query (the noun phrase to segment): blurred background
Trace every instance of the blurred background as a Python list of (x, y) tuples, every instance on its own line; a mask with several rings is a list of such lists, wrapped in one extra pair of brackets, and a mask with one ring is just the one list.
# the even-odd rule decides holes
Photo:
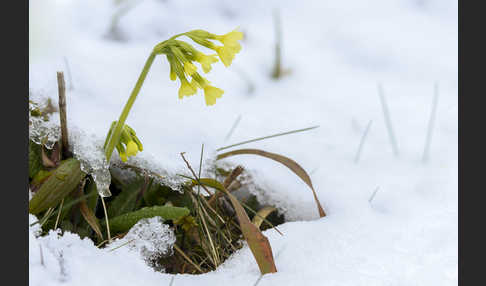
[[(357, 202), (366, 202), (378, 185), (381, 194), (374, 199), (381, 209), (395, 214), (412, 211), (411, 201), (431, 198), (456, 213), (457, 185), (457, 2), (445, 0), (331, 1), (262, 1), (114, 0), (94, 1), (30, 0), (29, 5), (29, 80), (32, 96), (57, 98), (56, 71), (65, 71), (68, 88), (68, 119), (70, 124), (103, 139), (111, 122), (118, 117), (153, 46), (175, 34), (193, 29), (204, 29), (221, 35), (238, 27), (244, 34), (242, 49), (228, 69), (218, 62), (207, 78), (226, 93), (213, 107), (205, 106), (202, 93), (182, 100), (177, 99), (178, 82), (169, 81), (169, 67), (164, 57), (157, 58), (127, 121), (136, 131), (145, 146), (143, 154), (173, 171), (185, 168), (178, 154), (185, 151), (192, 162), (198, 162), (201, 144), (205, 144), (206, 158), (214, 158), (216, 148), (258, 137), (318, 125), (317, 129), (254, 143), (241, 147), (256, 148), (285, 155), (299, 162), (311, 175), (322, 202), (330, 212), (355, 212)], [(316, 218), (312, 197), (299, 191), (306, 186), (277, 163), (241, 155), (237, 161), (252, 171), (273, 192), (259, 195), (287, 210), (291, 220)], [(280, 75), (275, 79), (276, 67)]]
[[(179, 83), (169, 81), (169, 65), (164, 57), (156, 58), (127, 121), (145, 145), (140, 155), (175, 173), (186, 168), (178, 153), (185, 152), (193, 165), (198, 165), (202, 143), (205, 149), (204, 157), (208, 162), (215, 157), (217, 148), (262, 136), (314, 126), (319, 128), (240, 146), (282, 154), (296, 160), (310, 175), (327, 215), (319, 242), (329, 247), (323, 267), (330, 282), (343, 269), (349, 269), (343, 277), (353, 280), (357, 268), (390, 285), (410, 285), (411, 280), (435, 285), (455, 285), (457, 281), (457, 170), (458, 28), (457, 1), (447, 0), (294, 1), (84, 0), (29, 0), (29, 83), (32, 98), (57, 98), (56, 71), (64, 71), (68, 88), (67, 107), (69, 126), (78, 128), (98, 139), (105, 137), (111, 122), (118, 117), (154, 45), (176, 34), (194, 29), (204, 29), (217, 34), (224, 34), (238, 27), (244, 34), (241, 51), (228, 69), (219, 62), (208, 75), (209, 81), (226, 92), (214, 106), (205, 106), (202, 93), (180, 100), (177, 95)], [(262, 190), (252, 190), (260, 200), (279, 207), (290, 221), (318, 219), (313, 198), (306, 185), (286, 168), (270, 160), (248, 156), (237, 156), (227, 161), (240, 164), (252, 172)], [(299, 265), (319, 276), (320, 272), (299, 260)], [(389, 280), (381, 280), (382, 275), (389, 275)]]

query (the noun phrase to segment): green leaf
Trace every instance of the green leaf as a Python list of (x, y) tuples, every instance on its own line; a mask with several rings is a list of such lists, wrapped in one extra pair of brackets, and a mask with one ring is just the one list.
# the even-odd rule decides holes
[(80, 170), (80, 162), (73, 158), (69, 158), (69, 159), (62, 161), (60, 165), (55, 169), (53, 173), (41, 186), (29, 202), (29, 212), (33, 214), (38, 214), (43, 211), (48, 209), (48, 208), (57, 206), (61, 201), (61, 200), (74, 191), (86, 174)]
[(152, 183), (152, 185), (144, 192), (143, 197), (146, 204), (146, 205), (150, 206), (157, 205), (163, 205), (167, 201), (167, 197), (172, 193), (175, 192), (169, 187), (164, 185), (160, 185), (156, 183)]
[(161, 217), (165, 220), (176, 220), (180, 218), (189, 214), (189, 209), (184, 207), (185, 208), (170, 206), (154, 206), (152, 207), (145, 207), (139, 210), (132, 212), (120, 215), (109, 220), (110, 230), (114, 233), (118, 233), (127, 231), (141, 219), (145, 218), (149, 218), (157, 216)]
[(41, 146), (29, 140), (29, 177), (32, 178), (42, 169)]
[(135, 207), (136, 199), (137, 201), (137, 196), (143, 187), (144, 183), (143, 179), (139, 178), (127, 185), (122, 186), (122, 190), (113, 200), (110, 204), (108, 208), (108, 218), (114, 217), (133, 211)]
[(97, 189), (96, 184), (90, 175), (90, 179), (88, 185), (87, 183), (87, 187), (86, 194), (97, 194), (91, 196), (87, 199), (87, 203), (89, 208), (90, 209), (95, 213), (96, 213), (96, 209), (99, 196), (97, 195), (98, 193)]
[[(201, 184), (218, 190), (224, 192), (225, 190), (224, 186), (218, 181), (214, 179), (210, 178), (200, 178), (199, 180)], [(199, 185), (198, 181), (197, 181), (194, 179), (192, 179), (192, 184), (195, 185)]]

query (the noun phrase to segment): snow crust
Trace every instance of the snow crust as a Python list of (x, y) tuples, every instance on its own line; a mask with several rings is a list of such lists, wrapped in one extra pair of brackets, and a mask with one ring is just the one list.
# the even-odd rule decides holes
[[(238, 26), (245, 34), (242, 49), (229, 69), (217, 63), (207, 78), (226, 93), (213, 107), (206, 107), (201, 93), (181, 101), (177, 97), (178, 84), (169, 80), (169, 65), (157, 57), (127, 121), (144, 145), (144, 151), (128, 162), (143, 164), (146, 158), (155, 168), (170, 175), (187, 172), (179, 152), (185, 152), (193, 167), (198, 167), (202, 142), (205, 147), (205, 158), (213, 158), (218, 147), (266, 135), (317, 125), (319, 129), (241, 146), (261, 149), (291, 157), (309, 172), (319, 198), (329, 216), (319, 219), (310, 189), (285, 167), (263, 158), (241, 155), (224, 161), (244, 165), (261, 188), (251, 190), (262, 201), (279, 207), (290, 221), (279, 227), (284, 237), (270, 229), (264, 232), (272, 246), (278, 272), (261, 278), (259, 285), (458, 285), (457, 231), (457, 105), (458, 93), (457, 60), (457, 1), (446, 0), (338, 1), (233, 1), (143, 0), (119, 20), (120, 41), (107, 37), (112, 17), (117, 10), (112, 1), (78, 1), (30, 0), (30, 89), (33, 96), (46, 95), (57, 105), (56, 71), (64, 70), (68, 89), (67, 97), (68, 124), (99, 140), (104, 140), (111, 122), (117, 119), (153, 46), (174, 34), (198, 28), (224, 34)], [(55, 232), (37, 238), (35, 227), (29, 227), (29, 276), (31, 285), (168, 285), (174, 276), (154, 271), (137, 252), (124, 247), (114, 250), (96, 248), (92, 242), (69, 232), (61, 236)], [(175, 275), (173, 285), (253, 285), (261, 275), (246, 245), (215, 271), (201, 275)], [(270, 79), (274, 58), (274, 29), (272, 16), (276, 8), (282, 20), (282, 65), (289, 73), (278, 81)], [(421, 162), (433, 96), (433, 85), (438, 82), (439, 98), (429, 162)], [(393, 156), (377, 90), (378, 82), (383, 86), (400, 155)], [(370, 119), (372, 123), (358, 164), (354, 159), (362, 135)], [(224, 139), (240, 114), (240, 122), (229, 139)]]

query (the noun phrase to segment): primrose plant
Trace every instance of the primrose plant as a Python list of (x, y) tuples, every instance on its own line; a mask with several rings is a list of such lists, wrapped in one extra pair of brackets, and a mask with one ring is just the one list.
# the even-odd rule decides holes
[[(126, 161), (128, 157), (134, 156), (139, 152), (143, 150), (143, 146), (137, 136), (135, 131), (125, 123), (129, 113), (136, 99), (145, 80), (149, 70), (154, 60), (157, 55), (165, 55), (170, 65), (170, 79), (174, 81), (178, 78), (180, 82), (180, 87), (178, 93), (179, 99), (196, 94), (198, 89), (203, 89), (206, 105), (210, 106), (216, 103), (217, 98), (221, 98), (224, 91), (214, 86), (205, 78), (199, 73), (197, 68), (194, 63), (198, 63), (201, 67), (204, 73), (210, 72), (213, 64), (218, 62), (218, 58), (226, 67), (230, 66), (236, 54), (241, 50), (241, 46), (239, 42), (243, 37), (243, 33), (236, 29), (224, 35), (218, 35), (199, 29), (175, 35), (169, 39), (156, 45), (151, 52), (118, 120), (112, 123), (106, 138), (104, 146), (105, 155), (108, 163), (110, 160), (115, 147), (122, 161)], [(208, 48), (216, 52), (216, 54), (207, 55), (197, 49), (192, 45), (187, 42), (177, 39), (182, 36), (186, 36), (198, 45)], [(109, 190), (98, 190), (102, 197), (111, 196)], [(217, 45), (218, 42), (223, 45)]]

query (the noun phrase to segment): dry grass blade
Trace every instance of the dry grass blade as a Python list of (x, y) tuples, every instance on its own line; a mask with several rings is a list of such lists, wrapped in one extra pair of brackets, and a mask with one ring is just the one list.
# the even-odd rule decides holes
[[(223, 187), (224, 191), (229, 198), (236, 212), (242, 233), (250, 248), (262, 274), (277, 272), (273, 257), (271, 246), (268, 240), (254, 224), (250, 221), (248, 216), (238, 200)], [(184, 153), (181, 153), (181, 156), (186, 163), (194, 178), (200, 183), (196, 174), (184, 156)], [(202, 183), (201, 185), (205, 190), (206, 188)]]
[[(219, 187), (219, 191), (223, 191), (223, 189), (228, 189), (228, 188), (231, 184), (243, 171), (244, 170), (242, 166), (237, 166), (226, 178), (223, 183), (222, 187)], [(210, 198), (209, 203), (211, 204), (216, 198), (220, 197), (222, 193), (221, 192), (217, 192)]]
[(216, 151), (219, 151), (233, 147), (245, 144), (263, 140), (276, 137), (287, 135), (300, 132), (311, 130), (320, 127), (318, 126), (314, 126), (306, 128), (305, 128), (276, 134), (271, 135), (257, 138), (245, 141), (230, 145), (226, 146), (216, 149)]
[[(86, 199), (82, 199), (79, 203), (79, 209), (83, 217), (90, 226), (95, 232), (102, 241), (103, 239), (102, 233), (101, 231), (101, 227), (97, 218), (93, 212), (88, 206), (87, 201)], [(86, 180), (84, 180), (80, 188), (78, 193), (81, 198), (84, 194), (83, 190)]]
[(185, 259), (201, 273), (204, 273), (201, 268), (188, 257), (177, 245), (178, 244), (174, 244), (173, 246), (176, 251)]
[[(199, 183), (195, 180), (193, 180), (193, 184), (201, 184), (201, 186), (208, 186), (214, 188), (220, 192), (224, 192), (228, 191), (228, 190), (224, 188), (223, 184), (220, 183), (214, 179), (210, 178), (199, 178)], [(261, 219), (267, 223), (281, 235), (283, 236), (283, 234), (280, 230), (264, 217), (263, 217), (250, 207), (246, 204), (242, 202), (240, 202), (247, 210), (251, 212), (256, 216), (260, 216), (260, 217)], [(209, 204), (210, 200), (205, 203), (208, 205), (208, 208), (217, 214), (212, 208)], [(202, 197), (201, 200), (204, 201), (204, 197)]]
[(252, 221), (252, 222), (256, 227), (260, 228), (261, 225), (265, 218), (272, 212), (278, 210), (274, 207), (270, 206), (265, 206), (257, 212), (257, 215), (255, 215)]
[(325, 212), (320, 203), (309, 176), (305, 170), (297, 163), (291, 159), (287, 157), (278, 154), (272, 153), (257, 149), (240, 149), (220, 154), (217, 156), (217, 160), (232, 156), (239, 155), (249, 154), (262, 156), (271, 159), (280, 163), (286, 166), (292, 171), (300, 178), (311, 188), (314, 198), (316, 202), (320, 217), (326, 216)]

